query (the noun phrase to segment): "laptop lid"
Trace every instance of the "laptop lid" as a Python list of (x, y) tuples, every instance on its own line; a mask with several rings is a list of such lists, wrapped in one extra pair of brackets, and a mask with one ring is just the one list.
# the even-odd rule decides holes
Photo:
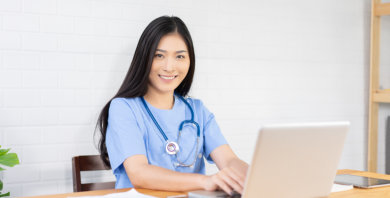
[(333, 122), (331, 123), (316, 123), (300, 124), (274, 125), (264, 126), (259, 132), (256, 146), (246, 180), (243, 196), (245, 198), (263, 197), (270, 198), (303, 198), (326, 197), (330, 193), (337, 170), (338, 165), (342, 152), (344, 143), (349, 126), (349, 122)]

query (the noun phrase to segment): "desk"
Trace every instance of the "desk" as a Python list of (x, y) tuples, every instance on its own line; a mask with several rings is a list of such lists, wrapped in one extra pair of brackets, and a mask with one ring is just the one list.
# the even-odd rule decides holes
[[(361, 189), (355, 188), (351, 190), (347, 191), (332, 193), (330, 194), (329, 198), (366, 198), (368, 197), (373, 198), (377, 198), (390, 197), (390, 186), (388, 187), (382, 187), (370, 189)], [(71, 196), (84, 196), (99, 195), (103, 195), (116, 192), (123, 192), (131, 189), (129, 188), (125, 189), (89, 191), (85, 192), (71, 193), (52, 195), (31, 197), (29, 198), (65, 198)], [(339, 170), (337, 174), (350, 174), (362, 176), (366, 176), (390, 180), (390, 175), (386, 175), (380, 174), (361, 171), (349, 170)], [(184, 193), (176, 192), (158, 191), (146, 189), (137, 189), (138, 192), (158, 197), (163, 197), (175, 195), (186, 194)]]

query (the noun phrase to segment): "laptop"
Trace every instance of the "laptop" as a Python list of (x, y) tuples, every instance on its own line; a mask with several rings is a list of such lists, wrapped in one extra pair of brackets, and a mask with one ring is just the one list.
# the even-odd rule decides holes
[[(330, 194), (333, 184), (349, 126), (349, 122), (328, 122), (326, 123), (315, 123), (272, 125), (262, 127), (258, 134), (257, 142), (250, 167), (246, 179), (242, 198), (313, 198), (326, 197)], [(189, 197), (229, 197), (228, 195), (220, 191), (215, 192), (199, 191), (188, 192)]]

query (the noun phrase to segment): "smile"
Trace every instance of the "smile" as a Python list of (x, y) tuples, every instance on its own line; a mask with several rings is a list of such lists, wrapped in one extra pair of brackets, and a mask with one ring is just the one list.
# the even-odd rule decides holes
[(160, 78), (167, 80), (171, 80), (177, 77), (178, 76), (169, 76), (159, 75)]

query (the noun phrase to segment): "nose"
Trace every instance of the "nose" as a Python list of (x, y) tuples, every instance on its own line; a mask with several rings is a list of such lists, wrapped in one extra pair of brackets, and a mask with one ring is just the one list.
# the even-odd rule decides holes
[(173, 58), (167, 58), (165, 62), (164, 68), (163, 66), (164, 71), (170, 72), (174, 71), (175, 65), (175, 59)]

